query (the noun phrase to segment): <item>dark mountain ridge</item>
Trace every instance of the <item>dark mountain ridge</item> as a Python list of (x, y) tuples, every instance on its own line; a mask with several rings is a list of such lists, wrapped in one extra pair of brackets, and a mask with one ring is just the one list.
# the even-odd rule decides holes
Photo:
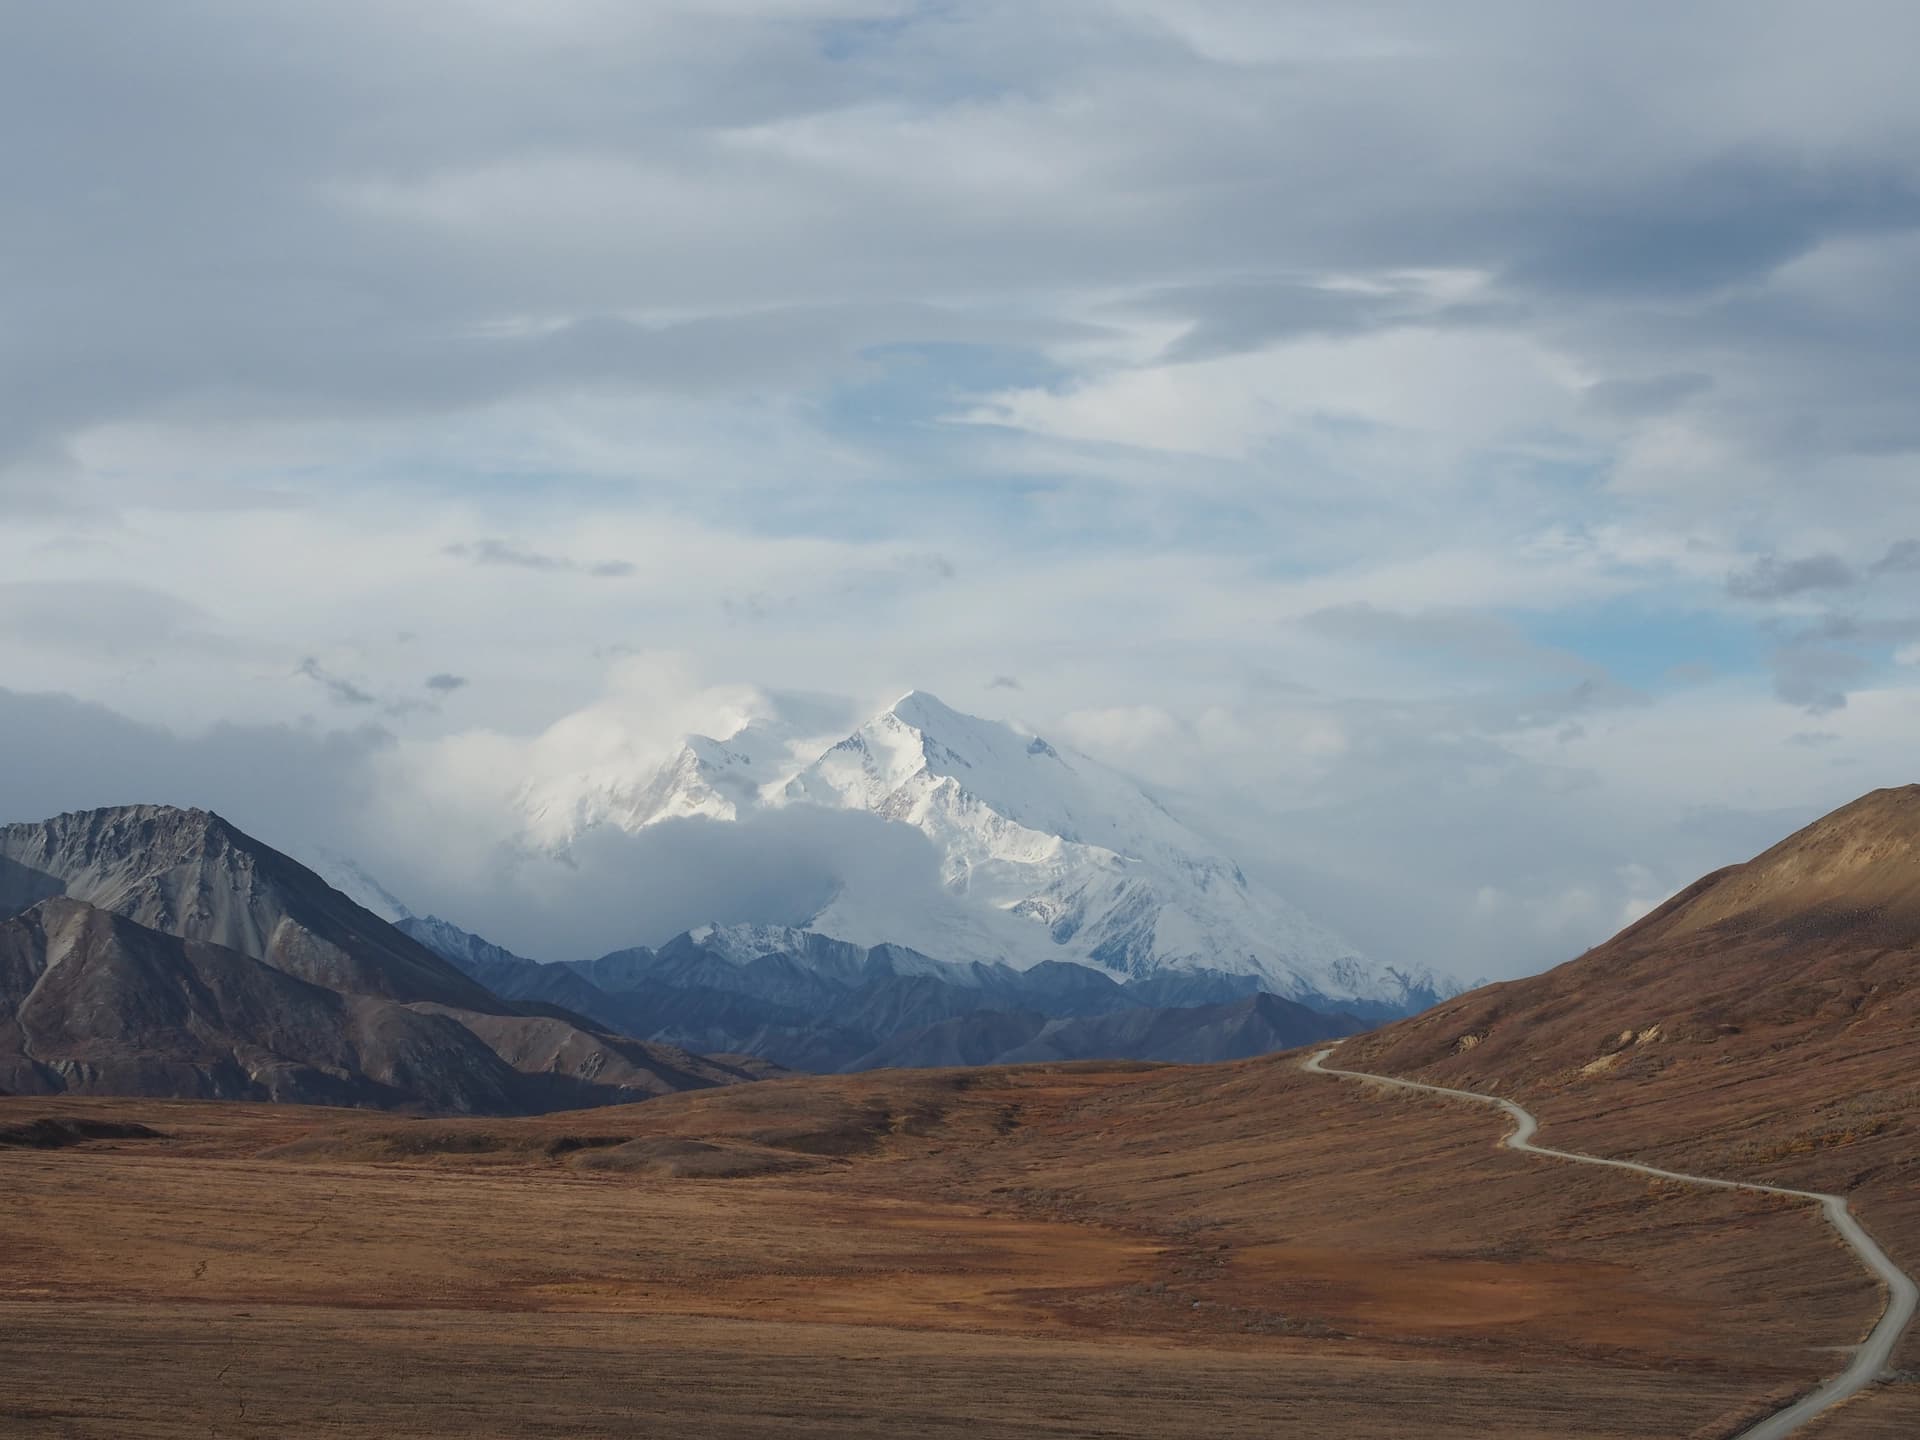
[[(1357, 1030), (1359, 1022), (1242, 991), (1234, 977), (1165, 976), (1138, 990), (1090, 967), (1052, 960), (1023, 971), (989, 962), (947, 963), (899, 946), (862, 947), (809, 932), (777, 932), (778, 946), (757, 953), (764, 936), (705, 931), (575, 964), (537, 964), (432, 917), (389, 924), (299, 864), (208, 811), (137, 805), (0, 827), (0, 927), (9, 960), (0, 972), (0, 1088), (29, 1093), (80, 1091), (284, 1100), (487, 1113), (573, 1108), (764, 1077), (770, 1066), (822, 1071), (1027, 1058), (1229, 1059)], [(1163, 995), (1209, 1003), (1154, 1004)]]
[(516, 1093), (521, 1077), (464, 1026), (381, 997), (346, 994), (297, 978), (224, 946), (163, 934), (120, 915), (65, 897), (49, 898), (0, 923), (0, 1086), (22, 1094), (104, 1093), (388, 1106), (412, 1104), (459, 1113), (521, 1109)]
[(330, 989), (406, 1001), (431, 1001), (486, 1013), (501, 1008), (498, 998), (433, 952), (397, 931), (288, 857), (254, 840), (209, 811), (143, 805), (58, 815), (46, 821), (0, 827), (0, 913), (11, 913), (39, 900), (61, 894), (113, 912), (163, 933), (220, 945)]
[(0, 828), (0, 1084), (21, 1093), (91, 1092), (271, 1099), (489, 1113), (516, 1113), (630, 1101), (676, 1090), (746, 1082), (765, 1072), (629, 1038), (604, 1019), (580, 1014), (592, 986), (526, 999), (506, 999), (329, 886), (311, 871), (206, 811), (134, 805)]
[[(806, 932), (793, 932), (789, 949), (742, 958), (686, 932), (655, 950), (637, 946), (588, 961), (543, 963), (513, 955), (440, 919), (403, 919), (400, 926), (506, 996), (568, 997), (583, 1014), (653, 1040), (702, 1050), (763, 1057), (791, 1069), (820, 1072), (1001, 1062), (1013, 1058), (1101, 1058), (1212, 1062), (1354, 1033), (1362, 1023), (1349, 1015), (1326, 1015), (1261, 991), (1246, 977), (1164, 974), (1135, 986), (1078, 963), (1047, 961), (1023, 971), (1004, 965), (943, 963), (899, 946), (863, 947)], [(1197, 996), (1201, 1003), (1155, 1004), (1156, 996)]]
[(1142, 1059), (1198, 1065), (1247, 1058), (1354, 1033), (1360, 1026), (1352, 1017), (1325, 1015), (1265, 991), (1232, 1002), (1188, 1007), (1139, 1007), (1093, 1016), (1058, 1018), (1031, 1012), (976, 1012), (896, 1036), (845, 1068), (852, 1070), (883, 1068), (927, 1068), (951, 1065), (1002, 1065), (1100, 1059)]

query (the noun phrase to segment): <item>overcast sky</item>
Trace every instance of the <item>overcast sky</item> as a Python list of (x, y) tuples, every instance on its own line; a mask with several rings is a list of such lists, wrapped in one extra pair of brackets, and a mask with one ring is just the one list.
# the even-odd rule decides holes
[(465, 855), (505, 774), (690, 724), (746, 684), (811, 692), (855, 715), (911, 687), (1036, 728), (1140, 775), (1189, 820), (1376, 956), (1499, 976), (1563, 960), (1688, 881), (1871, 787), (1920, 780), (1920, 129), (1920, 9), (1909, 3), (1285, 3), (1281, 0), (457, 0), (319, 4), (94, 2), (0, 7), (0, 733), (4, 819), (140, 797), (214, 804), (276, 842)]

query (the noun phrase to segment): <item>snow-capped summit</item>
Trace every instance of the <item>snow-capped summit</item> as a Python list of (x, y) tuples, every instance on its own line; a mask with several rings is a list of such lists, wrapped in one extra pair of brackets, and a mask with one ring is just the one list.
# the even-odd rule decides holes
[(686, 733), (662, 755), (658, 748), (638, 747), (600, 737), (600, 757), (585, 771), (566, 770), (528, 783), (518, 794), (530, 838), (545, 847), (562, 847), (583, 831), (603, 823), (633, 831), (668, 819), (700, 817), (729, 822), (761, 806), (766, 792), (778, 789), (832, 739), (832, 714), (816, 698), (751, 690), (733, 697), (713, 715), (714, 733)]
[(612, 788), (586, 777), (570, 792), (547, 796), (543, 814), (566, 813), (568, 833), (598, 822), (635, 830), (679, 815), (733, 821), (755, 808), (798, 806), (863, 811), (918, 829), (935, 846), (943, 889), (930, 897), (867, 892), (851, 881), (804, 928), (860, 945), (898, 944), (947, 961), (1003, 962), (1023, 969), (1045, 960), (1077, 961), (1134, 980), (1170, 970), (1252, 975), (1279, 995), (1380, 1013), (1419, 1008), (1456, 988), (1431, 973), (1407, 974), (1365, 960), (1345, 941), (1247, 878), (1236, 863), (1166, 810), (1134, 781), (1092, 759), (1014, 726), (963, 714), (923, 691), (915, 691), (804, 760), (792, 727), (775, 716), (757, 718), (729, 737), (692, 736), (655, 772)]
[(1096, 848), (1116, 856), (1169, 861), (1189, 859), (1205, 845), (1128, 777), (1011, 726), (961, 714), (925, 692), (914, 691), (827, 751), (785, 786), (781, 798), (841, 808), (863, 808), (908, 821), (931, 834), (944, 826), (971, 834), (995, 830), (990, 849), (1004, 853), (1018, 830), (1033, 838), (1024, 847), (1036, 855), (1064, 844)]

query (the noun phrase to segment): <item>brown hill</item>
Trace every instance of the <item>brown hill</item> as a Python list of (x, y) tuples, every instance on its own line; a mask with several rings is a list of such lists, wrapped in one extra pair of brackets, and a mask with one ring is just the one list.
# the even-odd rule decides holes
[[(1341, 1058), (1465, 1085), (1539, 1094), (1618, 1087), (1626, 1082), (1740, 1071), (1759, 1056), (1800, 1065), (1831, 1065), (1869, 1056), (1895, 1082), (1905, 1060), (1920, 1058), (1914, 1022), (1920, 1015), (1920, 785), (1874, 792), (1809, 826), (1753, 860), (1708, 875), (1602, 946), (1541, 976), (1485, 987), (1347, 1044)], [(1797, 1095), (1754, 1091), (1754, 1109), (1815, 1107), (1832, 1096), (1833, 1085), (1809, 1082)]]
[[(1857, 1214), (1909, 1273), (1920, 1267), (1920, 785), (1876, 791), (1827, 816), (1750, 861), (1708, 875), (1608, 942), (1544, 975), (1483, 988), (1341, 1046), (1336, 1064), (1505, 1095), (1537, 1112), (1548, 1144), (1687, 1170), (1847, 1194)], [(1920, 1360), (1920, 1344), (1908, 1341), (1908, 1364)]]

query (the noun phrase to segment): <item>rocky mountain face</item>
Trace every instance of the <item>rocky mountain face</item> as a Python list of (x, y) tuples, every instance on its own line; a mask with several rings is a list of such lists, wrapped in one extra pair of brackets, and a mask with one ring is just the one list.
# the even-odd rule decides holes
[(1042, 737), (957, 712), (930, 695), (916, 691), (838, 740), (809, 752), (796, 727), (771, 710), (724, 737), (690, 736), (663, 764), (623, 777), (594, 772), (548, 781), (522, 795), (529, 841), (557, 849), (596, 824), (636, 829), (687, 816), (724, 824), (768, 807), (805, 806), (864, 811), (914, 828), (932, 842), (940, 864), (940, 893), (903, 903), (897, 895), (845, 885), (803, 928), (864, 947), (893, 943), (945, 960), (1030, 967), (1048, 960), (1077, 962), (1130, 982), (1177, 974), (1251, 977), (1264, 990), (1319, 1008), (1381, 1018), (1415, 1012), (1458, 988), (1440, 974), (1380, 965), (1264, 887), (1125, 776)]
[(63, 895), (114, 912), (159, 932), (222, 946), (329, 989), (406, 1001), (430, 1001), (482, 1012), (499, 1008), (498, 999), (439, 957), (404, 936), (295, 861), (249, 838), (212, 813), (162, 806), (135, 806), (60, 815), (46, 821), (0, 827), (0, 909), (10, 910), (48, 895)]
[(551, 1002), (506, 1000), (282, 855), (207, 812), (147, 806), (66, 815), (0, 830), (0, 1089), (29, 1094), (78, 1092), (247, 1098), (503, 1113), (614, 1103), (677, 1090), (743, 1082), (760, 1072), (629, 1039)]
[(397, 922), (396, 928), (447, 960), (490, 991), (510, 1001), (538, 1003), (583, 1015), (622, 1034), (642, 1034), (648, 1029), (645, 1018), (612, 1000), (611, 996), (566, 966), (541, 966), (437, 918), (408, 916)]
[(1200, 1062), (1231, 1059), (1352, 1033), (1362, 1024), (1351, 1016), (1320, 1014), (1294, 1002), (1236, 987), (1228, 977), (1183, 976), (1197, 1004), (1164, 1004), (1165, 979), (1124, 985), (1099, 969), (1053, 960), (1020, 971), (1005, 965), (945, 963), (899, 946), (862, 947), (806, 931), (767, 927), (707, 928), (681, 935), (657, 950), (635, 947), (590, 961), (546, 964), (518, 957), (432, 917), (402, 922), (401, 927), (509, 997), (557, 999), (610, 1027), (691, 1049), (765, 1058), (790, 1069), (820, 1072), (991, 1063), (1014, 1059), (1116, 1058)]
[(416, 1104), (439, 1110), (493, 1112), (517, 1110), (520, 1076), (472, 1033), (451, 1018), (423, 1014), (380, 996), (346, 994), (312, 984), (224, 946), (164, 934), (109, 911), (64, 897), (45, 900), (0, 924), (0, 1085), (16, 1093), (99, 1093), (380, 1105)]

